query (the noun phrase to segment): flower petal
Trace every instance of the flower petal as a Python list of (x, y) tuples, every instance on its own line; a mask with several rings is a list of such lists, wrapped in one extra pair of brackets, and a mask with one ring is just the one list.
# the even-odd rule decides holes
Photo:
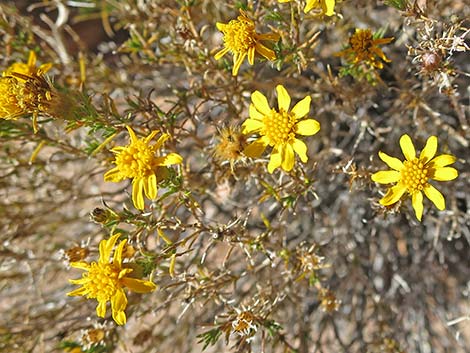
[(278, 105), (279, 111), (283, 110), (286, 112), (288, 112), (290, 106), (291, 100), (291, 99), (287, 91), (284, 86), (280, 85), (277, 85), (276, 88), (278, 100)]
[(255, 52), (255, 47), (253, 46), (248, 49), (248, 61), (250, 65), (253, 65), (254, 64)]
[(421, 221), (423, 212), (423, 196), (421, 191), (419, 191), (412, 194), (412, 205), (415, 211), (415, 214), (418, 220)]
[(274, 147), (271, 153), (270, 162), (269, 160), (268, 167), (268, 172), (272, 174), (275, 169), (281, 166), (282, 160), (281, 152), (275, 147)]
[(398, 182), (400, 178), (400, 172), (394, 170), (391, 170), (387, 171), (381, 171), (374, 173), (371, 177), (371, 179), (375, 182), (382, 184), (386, 184)]
[(214, 56), (215, 59), (218, 60), (222, 58), (229, 50), (229, 48), (225, 48), (227, 47), (224, 48), (217, 52)]
[(138, 141), (138, 139), (135, 133), (131, 127), (127, 125), (126, 127), (127, 129), (132, 143), (134, 143)]
[(251, 94), (251, 98), (252, 102), (257, 110), (264, 115), (267, 115), (271, 113), (271, 109), (268, 102), (267, 98), (260, 92), (256, 91)]
[(379, 201), (381, 205), (387, 206), (396, 203), (402, 196), (405, 192), (406, 190), (406, 186), (402, 184), (399, 183), (388, 190), (388, 191), (384, 197)]
[(126, 308), (127, 304), (127, 299), (125, 294), (121, 287), (117, 289), (115, 295), (111, 298), (111, 302), (112, 314), (114, 321), (119, 325), (124, 325), (126, 322), (126, 316), (124, 312)]
[(119, 266), (119, 268), (121, 267), (122, 263), (122, 256), (123, 250), (127, 243), (127, 239), (125, 239), (121, 241), (118, 246), (114, 252), (113, 257), (113, 264), (115, 264)]
[(243, 61), (247, 55), (247, 52), (243, 52), (245, 53), (238, 53), (235, 55), (234, 56), (234, 65), (232, 71), (232, 76), (236, 76), (238, 73), (240, 67), (243, 62)]
[(99, 262), (102, 263), (108, 263), (111, 255), (112, 250), (116, 242), (121, 235), (120, 233), (116, 233), (106, 240), (102, 240), (99, 244)]
[(262, 121), (251, 119), (247, 119), (242, 125), (242, 133), (245, 134), (249, 134), (254, 132), (258, 132), (264, 125)]
[(137, 293), (147, 293), (152, 291), (156, 289), (157, 287), (154, 283), (150, 281), (146, 281), (129, 277), (125, 277), (121, 279), (122, 283), (131, 290)]
[(399, 143), (403, 154), (408, 161), (410, 161), (416, 158), (416, 152), (412, 141), (410, 137), (406, 134), (405, 134), (401, 136)]
[(266, 141), (264, 139), (260, 138), (246, 146), (244, 150), (244, 154), (249, 157), (256, 158), (261, 156), (265, 150), (267, 145)]
[(274, 51), (268, 48), (261, 43), (260, 42), (256, 42), (255, 47), (256, 52), (257, 52), (262, 56), (267, 59), (267, 60), (272, 61), (276, 59), (276, 56)]
[(170, 138), (170, 135), (165, 133), (163, 133), (158, 139), (154, 146), (155, 146), (156, 149), (158, 149), (162, 146), (164, 142)]
[(439, 181), (449, 181), (454, 179), (458, 177), (458, 172), (455, 168), (451, 167), (441, 167), (443, 168), (438, 168), (434, 170), (434, 171), (431, 175), (431, 179), (433, 179)]
[(283, 170), (288, 172), (292, 170), (294, 166), (295, 161), (295, 157), (293, 148), (291, 144), (287, 144), (282, 147), (281, 151), (282, 155), (282, 164), (281, 166)]
[(429, 198), (439, 210), (444, 210), (445, 208), (445, 199), (441, 192), (435, 188), (435, 187), (430, 184), (426, 184), (423, 190), (427, 198)]
[(302, 140), (298, 139), (294, 139), (294, 141), (292, 145), (294, 151), (299, 155), (300, 159), (303, 163), (306, 163), (308, 160), (307, 151), (307, 147), (306, 145)]
[(85, 287), (81, 287), (67, 293), (67, 296), (81, 296), (86, 294), (87, 293), (87, 289)]
[(425, 146), (421, 152), (419, 159), (426, 163), (432, 159), (435, 155), (436, 154), (438, 141), (436, 136), (430, 136), (427, 141)]
[(70, 265), (71, 267), (88, 271), (90, 267), (90, 266), (87, 262), (83, 261), (79, 261), (77, 262), (71, 262)]
[(142, 178), (134, 178), (132, 184), (132, 197), (133, 203), (136, 209), (143, 210), (145, 206), (143, 194), (144, 190), (143, 191), (144, 187), (143, 185), (144, 183)]
[(148, 198), (152, 200), (156, 198), (157, 194), (157, 179), (155, 174), (150, 175), (144, 179), (144, 191), (147, 197)]
[(323, 11), (324, 11), (326, 16), (333, 16), (335, 12), (334, 11), (335, 4), (335, 0), (324, 0), (323, 5)]
[(309, 136), (316, 134), (320, 129), (320, 123), (317, 121), (313, 119), (306, 119), (304, 120), (298, 121), (295, 126), (295, 133), (300, 135)]
[(106, 314), (106, 305), (107, 301), (105, 300), (100, 300), (102, 301), (98, 301), (98, 304), (96, 308), (96, 313), (98, 317), (104, 318)]
[(293, 107), (292, 112), (298, 120), (304, 117), (308, 114), (310, 110), (311, 98), (310, 96), (306, 96), (305, 98), (300, 101)]
[(249, 115), (251, 119), (255, 120), (262, 121), (265, 115), (259, 112), (256, 108), (252, 102), (249, 107)]
[(379, 154), (379, 158), (391, 168), (395, 170), (400, 171), (404, 166), (402, 162), (398, 158), (394, 157), (392, 157), (383, 152), (379, 151), (378, 156)]
[(158, 166), (168, 166), (170, 165), (181, 164), (183, 160), (182, 156), (176, 153), (170, 153), (167, 155), (156, 158), (156, 163), (154, 163)]
[(123, 180), (123, 178), (119, 168), (117, 167), (114, 168), (108, 171), (104, 174), (104, 181), (109, 182), (119, 182)]
[(429, 166), (436, 168), (444, 167), (454, 163), (456, 161), (456, 157), (452, 155), (447, 154), (443, 154), (436, 157), (429, 162)]

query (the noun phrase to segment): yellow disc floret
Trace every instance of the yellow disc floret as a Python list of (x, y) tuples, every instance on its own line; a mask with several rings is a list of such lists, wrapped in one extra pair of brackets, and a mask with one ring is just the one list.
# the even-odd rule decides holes
[(418, 191), (422, 191), (427, 183), (429, 178), (428, 175), (429, 168), (420, 160), (417, 158), (410, 161), (404, 161), (404, 167), (401, 171), (401, 177), (402, 183), (404, 183), (409, 193), (413, 194)]
[(152, 146), (149, 146), (144, 140), (138, 140), (133, 143), (123, 150), (116, 157), (116, 164), (124, 178), (142, 178), (154, 174), (154, 166), (156, 157), (155, 154), (156, 149)]
[(249, 48), (256, 44), (255, 33), (255, 27), (253, 22), (247, 18), (239, 17), (238, 19), (232, 20), (227, 24), (223, 30), (224, 36), (224, 44), (230, 51), (235, 53), (240, 52), (247, 52)]
[(268, 144), (272, 146), (287, 143), (295, 138), (294, 127), (296, 123), (296, 118), (294, 114), (286, 112), (282, 108), (278, 113), (276, 110), (272, 109), (270, 114), (264, 116), (263, 121), (263, 127), (261, 131), (261, 134), (266, 136), (269, 140)]
[(96, 299), (100, 301), (107, 301), (114, 296), (119, 285), (118, 281), (120, 269), (115, 265), (108, 263), (103, 264), (94, 262), (90, 264), (89, 272), (85, 272), (82, 277), (87, 278), (87, 282), (82, 285), (88, 290), (87, 298)]

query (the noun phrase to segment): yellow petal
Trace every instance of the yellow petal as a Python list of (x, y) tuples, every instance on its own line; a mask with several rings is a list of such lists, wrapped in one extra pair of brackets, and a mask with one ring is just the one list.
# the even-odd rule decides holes
[(98, 317), (104, 318), (106, 314), (106, 305), (107, 301), (106, 300), (102, 300), (100, 301), (99, 301), (97, 306), (96, 309), (96, 313)]
[(123, 250), (127, 243), (127, 239), (125, 239), (121, 241), (118, 246), (114, 252), (113, 259), (113, 264), (115, 264), (119, 266), (119, 268), (121, 267), (122, 263), (122, 256)]
[(67, 296), (81, 296), (86, 294), (87, 292), (86, 288), (85, 287), (81, 287), (67, 293)]
[(325, 13), (326, 16), (330, 16), (334, 15), (335, 0), (323, 0), (324, 6), (323, 4), (323, 9)]
[(130, 126), (126, 126), (127, 129), (130, 137), (131, 138), (131, 142), (133, 143), (137, 141), (138, 141), (138, 139), (135, 133), (131, 127)]
[(435, 155), (436, 154), (438, 141), (436, 136), (430, 136), (427, 141), (425, 146), (421, 152), (420, 157), (419, 159), (426, 163), (432, 159)]
[(249, 107), (249, 115), (251, 119), (262, 121), (264, 117), (264, 115), (257, 110), (253, 103), (251, 103)]
[(265, 140), (261, 138), (260, 138), (246, 146), (243, 152), (246, 156), (254, 158), (260, 157), (263, 153), (266, 148), (267, 144)]
[(284, 86), (280, 85), (277, 85), (276, 88), (278, 99), (278, 105), (279, 111), (283, 110), (286, 112), (288, 112), (290, 106), (291, 100), (291, 99), (287, 91)]
[(447, 154), (443, 154), (436, 157), (429, 162), (429, 166), (435, 168), (444, 167), (454, 163), (456, 161), (456, 157), (452, 155)]
[(239, 53), (236, 55), (234, 55), (234, 65), (232, 71), (232, 76), (236, 76), (243, 61), (247, 55), (246, 51), (245, 53)]
[(128, 277), (124, 277), (121, 281), (123, 285), (127, 287), (131, 290), (137, 293), (146, 293), (154, 291), (157, 287), (154, 283), (150, 281), (146, 281), (138, 279)]
[(294, 144), (293, 142), (292, 146), (295, 152), (299, 155), (300, 159), (303, 163), (306, 163), (308, 160), (307, 152), (307, 148), (306, 144), (302, 141), (298, 139), (294, 139)]
[(272, 174), (275, 169), (281, 166), (282, 160), (281, 154), (276, 147), (272, 149), (270, 160), (268, 164), (268, 172)]
[(160, 157), (156, 158), (156, 160), (155, 164), (158, 166), (167, 166), (171, 165), (180, 164), (182, 163), (183, 159), (179, 154), (175, 153), (168, 153), (170, 154)]
[(298, 120), (304, 117), (308, 114), (310, 110), (311, 98), (310, 96), (306, 96), (305, 98), (300, 101), (293, 107), (292, 112)]
[(109, 182), (119, 182), (123, 180), (122, 175), (118, 167), (115, 167), (104, 174), (104, 181)]
[(136, 209), (143, 210), (145, 206), (143, 194), (144, 190), (143, 183), (143, 179), (141, 178), (134, 178), (132, 184), (132, 197), (133, 203)]
[(113, 235), (107, 240), (102, 240), (99, 245), (99, 255), (100, 253), (99, 262), (102, 263), (108, 263), (111, 255), (112, 250), (116, 242), (121, 235), (120, 233), (117, 233)]
[(412, 205), (415, 211), (416, 216), (419, 221), (421, 221), (423, 212), (423, 196), (421, 192), (419, 191), (417, 192), (415, 192), (412, 196)]
[(71, 267), (84, 270), (89, 270), (90, 266), (87, 262), (83, 261), (78, 261), (80, 262), (71, 262), (70, 265)]
[(380, 159), (385, 163), (391, 168), (395, 170), (400, 171), (404, 166), (402, 162), (398, 158), (392, 157), (383, 152), (380, 151), (378, 154)]
[(127, 299), (125, 294), (123, 290), (121, 288), (117, 290), (116, 291), (115, 295), (111, 298), (111, 302), (112, 314), (114, 321), (119, 325), (124, 325), (126, 322), (126, 316), (124, 312), (126, 308), (127, 304)]
[(458, 177), (458, 172), (455, 168), (451, 167), (441, 167), (443, 168), (439, 168), (435, 169), (433, 174), (431, 175), (431, 179), (433, 179), (439, 181), (449, 181), (454, 179)]
[(254, 132), (258, 132), (264, 125), (262, 121), (251, 119), (247, 119), (242, 125), (242, 133), (245, 134), (249, 134)]
[(154, 146), (155, 146), (156, 149), (158, 149), (162, 146), (164, 142), (170, 138), (170, 135), (165, 133), (163, 133), (158, 139)]
[(255, 52), (255, 47), (250, 47), (248, 50), (248, 61), (250, 65), (253, 65), (254, 64)]
[(316, 134), (320, 129), (320, 123), (317, 121), (313, 119), (306, 119), (304, 120), (298, 121), (295, 126), (295, 133), (300, 135), (309, 136)]
[(381, 171), (374, 173), (371, 177), (371, 179), (375, 182), (382, 184), (386, 184), (398, 182), (400, 178), (400, 172), (393, 170), (389, 170), (391, 171)]
[(256, 52), (258, 53), (265, 58), (270, 61), (272, 61), (276, 59), (276, 56), (274, 51), (268, 48), (261, 43), (260, 42), (256, 42), (255, 47)]
[(321, 0), (307, 0), (304, 10), (304, 13), (307, 13), (314, 8), (318, 6), (318, 2)]
[(295, 158), (294, 151), (292, 145), (288, 144), (287, 144), (282, 147), (281, 151), (282, 155), (282, 166), (281, 164), (282, 169), (288, 172), (292, 170), (294, 166)]
[(256, 91), (251, 94), (251, 98), (252, 102), (257, 110), (264, 115), (267, 115), (271, 113), (271, 109), (268, 102), (267, 98), (260, 92)]
[(156, 198), (157, 194), (157, 179), (155, 174), (150, 175), (144, 179), (144, 191), (147, 197), (148, 198), (152, 200)]
[(382, 205), (386, 206), (391, 205), (397, 202), (402, 196), (405, 192), (407, 187), (401, 184), (398, 184), (389, 189), (385, 196), (379, 201)]
[(157, 130), (155, 130), (151, 132), (148, 136), (144, 138), (144, 142), (147, 143), (148, 143), (160, 132)]
[(400, 139), (399, 143), (403, 154), (408, 161), (410, 161), (416, 158), (416, 152), (414, 146), (410, 137), (406, 134), (404, 134)]
[(435, 187), (430, 184), (426, 184), (423, 190), (427, 198), (429, 198), (439, 210), (444, 210), (445, 208), (445, 201), (444, 197)]
[(221, 59), (229, 50), (228, 48), (223, 48), (214, 55), (214, 58), (217, 60)]

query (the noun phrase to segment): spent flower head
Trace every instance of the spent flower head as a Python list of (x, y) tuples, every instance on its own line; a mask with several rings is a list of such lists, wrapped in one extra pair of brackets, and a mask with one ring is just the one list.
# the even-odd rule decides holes
[[(320, 9), (322, 14), (324, 14), (327, 16), (332, 16), (335, 14), (334, 9), (336, 0), (307, 0), (304, 9), (304, 13), (307, 13), (313, 9)], [(292, 1), (293, 0), (278, 0), (279, 3), (284, 3)]]
[(391, 62), (379, 47), (381, 45), (389, 43), (394, 39), (393, 37), (387, 38), (378, 38), (374, 39), (374, 35), (370, 29), (356, 29), (354, 34), (349, 39), (349, 48), (336, 53), (337, 56), (342, 56), (350, 63), (354, 65), (365, 64), (375, 68), (382, 69), (383, 65), (382, 60), (385, 62)]
[(388, 165), (392, 170), (375, 172), (372, 176), (372, 180), (378, 183), (385, 184), (395, 183), (380, 201), (380, 204), (387, 206), (396, 203), (406, 193), (410, 194), (412, 198), (412, 203), (417, 219), (421, 221), (423, 210), (423, 192), (434, 204), (440, 210), (445, 210), (445, 201), (444, 197), (434, 186), (429, 183), (429, 180), (444, 181), (448, 181), (457, 178), (458, 172), (454, 167), (447, 167), (456, 161), (455, 157), (449, 154), (445, 154), (434, 157), (436, 153), (438, 141), (436, 136), (430, 136), (427, 141), (425, 146), (417, 158), (415, 148), (411, 139), (408, 135), (404, 134), (400, 139), (400, 146), (406, 161), (403, 162), (380, 151), (379, 154), (380, 159)]
[(135, 207), (140, 210), (144, 210), (144, 193), (150, 199), (155, 199), (157, 195), (157, 184), (158, 180), (161, 176), (159, 172), (162, 167), (182, 163), (182, 158), (179, 154), (173, 153), (162, 156), (155, 155), (165, 141), (170, 137), (168, 134), (163, 133), (154, 145), (149, 144), (152, 139), (158, 134), (158, 131), (154, 131), (145, 138), (138, 138), (130, 126), (126, 126), (130, 136), (130, 143), (126, 146), (115, 147), (111, 151), (116, 154), (114, 162), (117, 166), (104, 174), (104, 181), (119, 182), (126, 179), (132, 179), (132, 199)]
[(245, 12), (240, 9), (240, 15), (235, 19), (226, 24), (217, 22), (216, 26), (224, 35), (224, 48), (215, 54), (215, 59), (219, 61), (227, 52), (232, 52), (234, 65), (232, 71), (232, 75), (236, 76), (243, 61), (247, 57), (250, 65), (254, 64), (255, 52), (271, 61), (276, 59), (274, 51), (263, 45), (261, 41), (277, 41), (281, 37), (275, 33), (260, 34), (256, 32), (254, 22), (248, 18)]
[(135, 292), (140, 293), (145, 293), (150, 292), (156, 289), (156, 285), (152, 282), (130, 277), (129, 274), (134, 270), (123, 264), (123, 253), (127, 240), (122, 240), (116, 248), (111, 261), (111, 253), (120, 235), (119, 233), (111, 236), (108, 240), (101, 240), (99, 247), (99, 252), (100, 256), (98, 262), (87, 263), (83, 261), (71, 263), (71, 266), (85, 271), (80, 279), (72, 280), (68, 280), (73, 284), (81, 285), (81, 287), (66, 294), (72, 296), (84, 296), (88, 299), (96, 299), (98, 302), (96, 309), (97, 316), (104, 318), (106, 313), (106, 305), (109, 300), (111, 302), (112, 316), (115, 322), (119, 325), (124, 325), (126, 322), (126, 316), (124, 311), (127, 306), (127, 298), (123, 288), (126, 287)]
[(269, 173), (272, 173), (276, 168), (280, 167), (286, 171), (292, 170), (294, 165), (294, 152), (298, 154), (302, 162), (306, 163), (308, 159), (307, 154), (307, 145), (295, 136), (299, 135), (308, 136), (316, 134), (320, 130), (320, 126), (319, 122), (313, 119), (302, 119), (309, 113), (311, 100), (310, 96), (307, 96), (299, 102), (289, 111), (291, 99), (287, 91), (281, 84), (276, 87), (278, 98), (278, 109), (270, 108), (267, 98), (259, 91), (253, 92), (251, 96), (252, 103), (250, 105), (249, 110), (250, 118), (243, 123), (243, 134), (249, 134), (256, 133), (261, 136), (245, 148), (244, 153), (250, 157), (259, 157), (263, 153), (267, 146), (273, 147), (268, 167)]

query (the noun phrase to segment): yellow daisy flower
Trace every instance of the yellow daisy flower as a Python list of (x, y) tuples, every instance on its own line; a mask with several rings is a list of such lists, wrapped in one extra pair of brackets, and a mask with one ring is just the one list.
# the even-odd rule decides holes
[(232, 20), (227, 24), (217, 22), (216, 26), (224, 35), (224, 48), (215, 54), (215, 59), (218, 60), (222, 58), (227, 52), (232, 52), (234, 64), (231, 75), (236, 76), (243, 61), (247, 57), (250, 65), (254, 64), (255, 51), (256, 52), (270, 61), (277, 59), (276, 58), (274, 51), (268, 48), (261, 43), (261, 41), (278, 41), (280, 37), (277, 33), (259, 34), (255, 31), (255, 26), (253, 21), (247, 17), (246, 13), (240, 10), (240, 16), (238, 16), (236, 20)]
[[(310, 11), (315, 8), (321, 8), (323, 14), (327, 16), (332, 16), (335, 14), (334, 9), (336, 0), (307, 0), (306, 3), (304, 10), (304, 13), (308, 13)], [(278, 0), (279, 3), (284, 3), (292, 1), (293, 0)]]
[(451, 155), (445, 154), (434, 157), (437, 150), (437, 137), (433, 136), (429, 137), (418, 159), (416, 156), (415, 148), (409, 136), (405, 134), (400, 139), (400, 146), (403, 154), (407, 160), (403, 162), (382, 152), (379, 152), (380, 159), (388, 165), (392, 170), (384, 171), (380, 171), (372, 175), (372, 181), (383, 184), (396, 183), (379, 202), (386, 207), (395, 203), (407, 192), (412, 196), (412, 203), (417, 219), (421, 221), (423, 210), (423, 196), (422, 192), (430, 199), (439, 210), (445, 210), (445, 200), (442, 194), (433, 186), (429, 183), (429, 179), (440, 181), (447, 181), (455, 179), (458, 175), (458, 171), (454, 168), (448, 166), (456, 161), (455, 157)]
[(111, 253), (120, 234), (115, 234), (107, 240), (101, 240), (99, 247), (99, 260), (90, 264), (84, 261), (71, 263), (72, 267), (88, 271), (82, 274), (82, 278), (74, 280), (69, 280), (70, 283), (82, 286), (66, 294), (69, 296), (86, 296), (87, 299), (96, 299), (98, 302), (96, 309), (97, 316), (104, 318), (106, 313), (106, 305), (109, 300), (111, 302), (112, 316), (115, 322), (119, 325), (124, 325), (126, 322), (126, 316), (124, 311), (127, 305), (127, 298), (123, 288), (126, 287), (135, 292), (140, 293), (145, 293), (153, 291), (158, 287), (152, 282), (134, 278), (127, 276), (134, 270), (126, 267), (122, 262), (122, 255), (124, 247), (126, 246), (127, 240), (122, 240), (115, 250), (111, 262)]
[(266, 97), (258, 91), (253, 92), (251, 96), (252, 103), (250, 105), (249, 110), (250, 118), (243, 123), (243, 134), (258, 133), (260, 137), (245, 148), (244, 153), (250, 157), (259, 157), (268, 145), (273, 147), (268, 167), (269, 173), (272, 173), (276, 168), (280, 167), (286, 171), (292, 170), (294, 165), (294, 151), (298, 154), (303, 163), (307, 162), (307, 145), (301, 140), (296, 138), (296, 135), (310, 136), (315, 134), (320, 130), (320, 126), (319, 122), (313, 119), (302, 119), (309, 113), (311, 100), (310, 96), (307, 96), (295, 105), (289, 113), (291, 99), (287, 91), (281, 84), (276, 87), (278, 99), (278, 110), (270, 107)]
[[(27, 63), (14, 63), (3, 72), (3, 76), (12, 76), (16, 73), (26, 76), (40, 76), (46, 73), (52, 67), (52, 63), (45, 63), (36, 68), (36, 62), (37, 58), (34, 51), (30, 51), (28, 61)], [(16, 77), (21, 80), (21, 76), (14, 76)]]
[(356, 29), (354, 34), (350, 37), (349, 41), (350, 47), (337, 53), (336, 56), (340, 56), (344, 57), (353, 64), (363, 63), (367, 63), (376, 68), (383, 69), (383, 63), (379, 60), (377, 58), (381, 59), (386, 62), (392, 62), (385, 55), (378, 45), (390, 43), (394, 38), (394, 37), (373, 39), (373, 35), (371, 29)]
[(149, 145), (149, 142), (157, 135), (158, 131), (154, 131), (148, 136), (144, 138), (138, 139), (131, 127), (126, 126), (131, 140), (128, 146), (123, 147), (121, 146), (113, 148), (111, 151), (116, 154), (114, 162), (117, 166), (104, 174), (104, 181), (119, 182), (128, 178), (132, 179), (132, 199), (135, 207), (140, 210), (144, 210), (144, 193), (150, 199), (155, 199), (157, 195), (157, 175), (159, 167), (182, 163), (182, 157), (174, 152), (164, 156), (156, 156), (157, 151), (170, 136), (167, 134), (162, 134), (154, 145)]

